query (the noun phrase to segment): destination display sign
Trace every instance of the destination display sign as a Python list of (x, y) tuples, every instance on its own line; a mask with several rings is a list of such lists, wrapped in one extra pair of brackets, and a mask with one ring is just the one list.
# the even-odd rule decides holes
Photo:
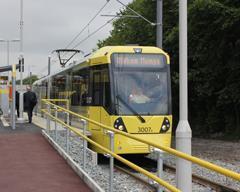
[(166, 58), (164, 55), (160, 54), (140, 54), (122, 53), (116, 53), (112, 56), (115, 67), (125, 67), (129, 68), (136, 67), (147, 67), (154, 68), (152, 67), (162, 68), (166, 66)]

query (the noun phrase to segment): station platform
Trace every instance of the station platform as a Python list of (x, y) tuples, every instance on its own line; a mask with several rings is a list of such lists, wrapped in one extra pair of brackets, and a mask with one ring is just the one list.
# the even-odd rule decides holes
[(16, 124), (16, 130), (12, 130), (10, 126), (6, 127), (0, 121), (0, 187), (0, 191), (7, 192), (12, 192), (16, 191), (21, 192), (60, 192), (64, 192), (68, 191), (75, 192), (88, 192), (92, 191), (80, 178), (68, 165), (64, 159), (60, 156), (41, 134), (41, 128), (33, 124), (26, 123), (22, 124)]

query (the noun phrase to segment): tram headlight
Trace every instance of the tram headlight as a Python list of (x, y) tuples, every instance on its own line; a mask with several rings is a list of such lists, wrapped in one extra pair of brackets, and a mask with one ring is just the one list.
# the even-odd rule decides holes
[(166, 133), (170, 128), (170, 121), (166, 118), (165, 117), (161, 126), (160, 133)]
[(123, 125), (119, 125), (118, 128), (119, 130), (123, 131), (124, 128)]
[(114, 128), (120, 130), (120, 131), (124, 131), (127, 132), (127, 130), (121, 117), (120, 117), (116, 119), (114, 123)]
[(161, 129), (164, 131), (168, 130), (167, 129), (166, 125), (163, 125)]

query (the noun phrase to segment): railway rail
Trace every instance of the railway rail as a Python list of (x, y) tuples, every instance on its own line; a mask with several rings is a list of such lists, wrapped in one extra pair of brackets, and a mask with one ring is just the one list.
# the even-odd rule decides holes
[[(192, 176), (193, 182), (204, 186), (209, 187), (217, 192), (238, 192), (238, 190), (236, 189), (231, 188), (227, 186), (214, 182), (202, 177), (195, 174), (192, 174)], [(172, 172), (170, 173), (175, 173), (176, 171), (175, 167), (165, 164), (164, 165), (164, 170), (167, 171)]]
[[(208, 187), (217, 192), (239, 192), (238, 190), (221, 184), (202, 177), (195, 174), (192, 174), (192, 178), (194, 183), (207, 187)], [(153, 192), (157, 191), (157, 187), (153, 184), (149, 183), (149, 181), (133, 173), (136, 172), (132, 170), (132, 169), (122, 165), (122, 164), (117, 163), (115, 166), (116, 169), (129, 175), (137, 180), (149, 188), (149, 191)], [(155, 172), (156, 172), (157, 163), (155, 160), (144, 157), (142, 159), (136, 158), (136, 159), (131, 158), (132, 161), (142, 167), (145, 168), (150, 171)], [(176, 170), (175, 167), (165, 164), (164, 165), (164, 171), (168, 172), (169, 173), (175, 174)]]
[(125, 168), (121, 167), (117, 165), (113, 166), (119, 171), (120, 171), (128, 175), (129, 175), (144, 185), (150, 190), (147, 191), (151, 192), (155, 192), (157, 191), (157, 187), (156, 187), (148, 182), (148, 181), (138, 176), (129, 170)]

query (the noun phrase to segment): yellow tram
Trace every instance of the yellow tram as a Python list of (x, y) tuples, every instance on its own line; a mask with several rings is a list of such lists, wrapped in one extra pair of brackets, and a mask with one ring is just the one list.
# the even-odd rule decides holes
[[(50, 96), (52, 99), (61, 98), (70, 100), (70, 110), (106, 125), (114, 127), (116, 129), (127, 132), (141, 138), (147, 139), (165, 146), (170, 146), (171, 141), (172, 123), (171, 100), (170, 65), (170, 60), (168, 54), (156, 47), (138, 46), (108, 46), (100, 49), (90, 56), (84, 61), (78, 64), (71, 66), (60, 72), (41, 79), (34, 83), (33, 87), (39, 98), (39, 104), (41, 98), (46, 98), (47, 94), (47, 86), (51, 86)], [(147, 145), (120, 135), (116, 134), (114, 139), (115, 145), (114, 152), (120, 154), (145, 154), (150, 153), (151, 148)], [(88, 129), (91, 134), (91, 139), (108, 148), (109, 146), (109, 137), (103, 129), (89, 122)], [(77, 119), (71, 118), (72, 125), (76, 126), (80, 123)], [(102, 151), (97, 148), (90, 146), (95, 152), (102, 153)], [(51, 84), (47, 84), (49, 77)]]

